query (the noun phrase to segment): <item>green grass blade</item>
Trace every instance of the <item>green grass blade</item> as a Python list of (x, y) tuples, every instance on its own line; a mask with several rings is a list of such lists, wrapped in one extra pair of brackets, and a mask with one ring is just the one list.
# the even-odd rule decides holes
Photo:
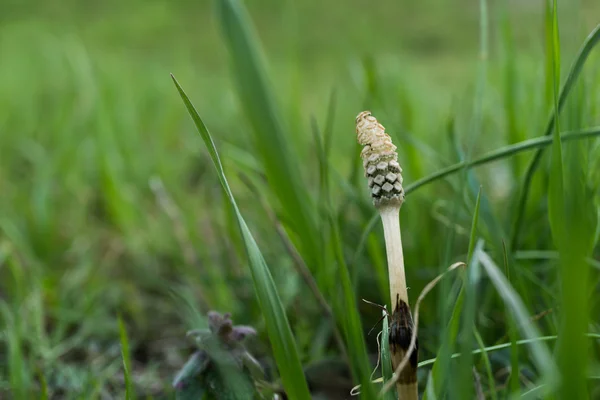
[(310, 399), (310, 396), (295, 342), (289, 323), (269, 269), (254, 239), (239, 210), (227, 180), (218, 154), (210, 133), (189, 99), (174, 77), (172, 78), (180, 95), (204, 142), (214, 165), (217, 171), (218, 177), (230, 203), (235, 212), (246, 248), (250, 268), (256, 292), (265, 321), (268, 333), (272, 346), (274, 355), (285, 390), (289, 397), (295, 399)]
[[(516, 341), (516, 346), (521, 346), (531, 344), (537, 342), (542, 342), (553, 341), (558, 339), (558, 335), (552, 335), (548, 336), (541, 336), (536, 338), (528, 339), (524, 339)], [(511, 343), (502, 343), (492, 346), (488, 346), (483, 349), (476, 349), (471, 352), (474, 355), (480, 354), (484, 351), (488, 353), (501, 350), (510, 348), (513, 344)], [(439, 357), (425, 360), (419, 362), (418, 367), (421, 368), (435, 363)], [(600, 334), (594, 333), (587, 333), (586, 337), (597, 340), (600, 340)], [(463, 355), (460, 353), (455, 353), (451, 355), (452, 359), (458, 358)]]
[[(561, 89), (558, 101), (558, 105), (553, 112), (547, 125), (544, 135), (548, 137), (552, 134), (559, 115), (571, 91), (574, 87), (591, 52), (600, 41), (600, 24), (588, 35), (581, 47)], [(517, 204), (517, 209), (515, 213), (515, 218), (511, 235), (511, 248), (516, 249), (518, 244), (519, 236), (524, 217), (525, 208), (527, 201), (530, 187), (533, 176), (539, 165), (543, 153), (544, 147), (540, 147), (535, 153), (528, 166), (525, 175)]]
[(379, 212), (375, 212), (366, 225), (362, 233), (350, 262), (350, 267), (353, 272), (358, 270), (359, 266), (358, 262), (363, 252), (366, 248), (370, 256), (371, 262), (375, 271), (375, 275), (377, 279), (378, 286), (381, 293), (387, 293), (389, 286), (387, 266), (384, 252), (381, 247), (381, 243), (373, 231), (380, 219)]
[[(503, 159), (529, 150), (544, 148), (552, 144), (553, 137), (541, 137), (527, 140), (491, 151), (470, 161), (464, 161), (451, 165), (420, 179), (405, 187), (405, 193), (408, 194), (426, 185), (459, 172), (465, 168), (469, 169)], [(592, 128), (576, 131), (563, 133), (560, 137), (563, 142), (585, 139), (591, 137), (600, 136), (600, 127), (592, 127)]]
[(327, 192), (327, 162), (327, 158), (325, 155), (323, 140), (321, 137), (321, 133), (316, 120), (313, 116), (311, 119), (311, 125), (313, 136), (314, 146), (316, 150), (317, 159), (319, 164), (319, 178), (320, 182), (319, 187), (319, 193), (317, 198), (319, 199), (319, 204), (328, 204), (328, 201), (326, 200)]
[(554, 238), (561, 237), (561, 242), (556, 243), (559, 250), (559, 269), (561, 320), (560, 338), (558, 342), (557, 355), (563, 379), (562, 398), (584, 398), (589, 395), (587, 391), (587, 371), (590, 359), (595, 358), (586, 341), (581, 337), (588, 328), (590, 312), (590, 290), (594, 285), (590, 279), (590, 264), (588, 260), (592, 253), (598, 213), (594, 200), (594, 193), (586, 184), (588, 171), (586, 163), (587, 149), (577, 142), (565, 150), (563, 161), (563, 220), (556, 222), (560, 233)]
[(553, 9), (552, 0), (545, 0), (544, 23), (545, 62), (544, 67), (544, 104), (545, 110), (551, 109), (554, 105), (554, 48), (553, 25)]
[(329, 184), (330, 186), (330, 167), (329, 163), (331, 151), (331, 146), (335, 116), (336, 102), (336, 93), (333, 89), (330, 96), (323, 133), (319, 128), (315, 118), (311, 118), (311, 123), (314, 141), (317, 152), (317, 157), (319, 164), (319, 187), (318, 204), (322, 205), (327, 209), (331, 207)]
[(545, 388), (546, 389), (547, 389), (545, 384), (541, 384), (534, 387), (526, 391), (522, 394), (521, 394), (519, 398), (524, 400), (531, 399), (538, 399), (543, 398)]
[(5, 301), (0, 302), (0, 312), (3, 324), (6, 328), (4, 329), (2, 338), (7, 351), (6, 361), (9, 377), (10, 387), (15, 398), (20, 399), (24, 399), (28, 397), (30, 382), (26, 364), (26, 359), (22, 350), (22, 338), (20, 334), (16, 319)]
[[(361, 384), (361, 397), (366, 398), (375, 398), (375, 392), (370, 380), (370, 366), (360, 316), (356, 302), (357, 297), (355, 293), (354, 284), (342, 250), (343, 245), (337, 220), (330, 203), (329, 183), (330, 179), (329, 158), (335, 106), (335, 94), (331, 93), (325, 129), (322, 140), (319, 129), (313, 121), (313, 130), (315, 141), (318, 145), (321, 178), (320, 197), (324, 219), (329, 224), (321, 227), (321, 242), (331, 244), (323, 248), (322, 261), (323, 265), (331, 265), (337, 262), (337, 274), (334, 268), (329, 267), (329, 272), (324, 273), (322, 281), (328, 289), (330, 296), (333, 300), (333, 308), (338, 320), (342, 325), (346, 343), (348, 349), (347, 353), (354, 378)], [(341, 285), (341, 299), (338, 298)]]
[(477, 235), (477, 230), (479, 215), (480, 206), (481, 202), (482, 188), (480, 187), (477, 195), (475, 207), (472, 220), (471, 227), (469, 243), (468, 251), (467, 256), (467, 260), (469, 263), (472, 258), (476, 243)]
[(480, 19), (480, 33), (478, 72), (476, 81), (476, 85), (474, 97), (473, 112), (470, 125), (470, 129), (468, 137), (468, 145), (465, 159), (470, 160), (472, 157), (472, 152), (477, 142), (477, 138), (483, 131), (482, 127), (483, 117), (483, 101), (485, 93), (487, 72), (488, 48), (488, 21), (487, 0), (479, 0)]
[[(581, 336), (585, 333), (587, 322), (587, 285), (588, 267), (584, 260), (591, 248), (590, 244), (581, 246), (589, 237), (593, 237), (595, 226), (591, 230), (586, 229), (589, 225), (589, 219), (596, 220), (586, 214), (586, 206), (585, 201), (587, 194), (579, 181), (584, 180), (585, 175), (579, 172), (583, 158), (578, 157), (572, 150), (569, 165), (570, 175), (566, 183), (563, 168), (563, 151), (559, 134), (560, 124), (557, 118), (553, 135), (548, 202), (548, 215), (553, 238), (560, 254), (560, 273), (562, 314), (561, 333), (558, 343), (557, 354), (558, 364), (562, 379), (560, 386), (560, 398), (587, 398), (587, 376), (588, 354), (587, 347)], [(555, 114), (558, 114), (559, 103), (558, 96), (558, 87), (560, 79), (560, 54), (557, 7), (556, 0), (552, 4), (552, 38), (554, 105)], [(564, 190), (567, 183), (570, 190)]]
[[(360, 315), (358, 310), (355, 293), (348, 268), (344, 258), (341, 239), (339, 229), (333, 216), (330, 216), (330, 223), (332, 235), (331, 241), (335, 255), (335, 260), (338, 265), (338, 284), (341, 288), (342, 300), (335, 309), (337, 315), (342, 321), (352, 370), (355, 377), (361, 385), (361, 398), (370, 399), (376, 399), (376, 394), (370, 380), (370, 364), (367, 353)], [(339, 288), (336, 284), (335, 289)]]
[(508, 336), (509, 334), (511, 353), (510, 351), (511, 368), (510, 372), (509, 383), (507, 387), (508, 393), (515, 395), (520, 390), (519, 373), (520, 375), (519, 356), (519, 352), (517, 336), (517, 328), (513, 318), (509, 316), (509, 320), (508, 322), (509, 326), (508, 331), (509, 329)]
[[(370, 258), (378, 286), (379, 293), (387, 293), (389, 289), (388, 273), (385, 253), (381, 246), (381, 242), (378, 236), (373, 233), (371, 233), (368, 238), (367, 243), (368, 254)], [(354, 268), (353, 273), (354, 271), (355, 277), (358, 273), (358, 268)], [(356, 280), (353, 276), (353, 281), (356, 285)], [(354, 261), (353, 266), (358, 266)]]
[(380, 220), (380, 216), (378, 212), (374, 212), (372, 216), (367, 223), (362, 233), (352, 259), (353, 266), (358, 260), (363, 251), (372, 232), (375, 227)]
[(123, 369), (125, 385), (125, 399), (130, 400), (135, 399), (135, 395), (132, 378), (131, 358), (129, 345), (126, 328), (121, 316), (119, 316), (118, 319), (119, 330), (120, 336), (121, 352), (123, 364)]
[(553, 384), (557, 382), (557, 373), (555, 364), (550, 353), (547, 348), (535, 339), (541, 337), (538, 329), (532, 322), (525, 306), (519, 296), (493, 261), (484, 251), (474, 253), (474, 257), (478, 257), (491, 282), (496, 288), (497, 291), (514, 316), (522, 333), (525, 338), (530, 340), (530, 355), (532, 360), (538, 371), (540, 371), (545, 382), (551, 383), (547, 389), (551, 389)]
[[(392, 377), (393, 373), (390, 349), (388, 344), (389, 342), (389, 335), (388, 314), (386, 309), (383, 312), (384, 317), (383, 320), (383, 326), (380, 344), (381, 358), (381, 363), (382, 375), (384, 384), (389, 381)], [(397, 395), (395, 387), (385, 393), (383, 397), (384, 400), (393, 400), (397, 399)]]
[(491, 365), (485, 345), (481, 336), (479, 332), (475, 329), (474, 335), (482, 355), (483, 360), (487, 377), (489, 387), (490, 397), (492, 400), (496, 400), (497, 396), (495, 382)]
[[(556, 244), (562, 242), (564, 233), (561, 225), (565, 217), (564, 212), (562, 152), (562, 144), (560, 139), (559, 122), (558, 118), (554, 125), (555, 126), (552, 143), (552, 150), (548, 200), (548, 213), (551, 230), (553, 234)], [(552, 32), (552, 44), (550, 48), (552, 54), (554, 101), (554, 110), (557, 115), (558, 112), (558, 97), (557, 93), (560, 80), (560, 52), (558, 34), (558, 28), (556, 10), (556, 2), (554, 1)]]
[(328, 208), (330, 205), (330, 177), (329, 164), (330, 160), (335, 117), (336, 103), (337, 105), (335, 90), (332, 90), (330, 95), (326, 119), (323, 132), (322, 149), (322, 165), (320, 165), (321, 175), (321, 189), (325, 197), (319, 198), (320, 204), (327, 204)]
[(40, 370), (38, 373), (38, 377), (40, 384), (40, 400), (48, 400), (49, 396), (48, 391), (48, 386), (46, 378), (44, 375), (43, 371)]
[[(508, 134), (509, 143), (516, 143), (525, 139), (523, 132), (519, 129), (517, 120), (518, 100), (517, 96), (518, 78), (515, 56), (515, 43), (513, 31), (510, 19), (509, 5), (505, 3), (501, 4), (502, 23), (502, 38), (504, 54), (504, 77), (503, 81), (505, 89), (504, 98), (504, 109)], [(516, 159), (513, 166), (515, 172), (520, 172), (519, 163)]]
[(286, 219), (292, 223), (292, 227), (301, 238), (302, 243), (300, 247), (303, 254), (311, 258), (308, 263), (311, 267), (318, 258), (315, 253), (319, 247), (316, 238), (316, 224), (315, 215), (311, 210), (311, 200), (303, 186), (298, 166), (302, 163), (297, 154), (290, 147), (290, 140), (280, 115), (275, 98), (269, 86), (265, 67), (260, 55), (258, 42), (245, 8), (238, 0), (217, 0), (218, 15), (222, 32), (230, 51), (235, 77), (237, 81), (241, 103), (253, 129), (256, 152), (263, 165), (270, 188), (277, 197), (284, 209)]
[[(457, 297), (446, 331), (445, 338), (438, 352), (438, 356), (433, 365), (429, 379), (433, 379), (432, 389), (438, 398), (443, 394), (445, 385), (447, 371), (449, 371), (450, 359), (458, 334), (460, 325), (460, 321), (463, 309), (465, 293), (463, 284)], [(480, 189), (477, 198), (472, 220), (470, 238), (467, 261), (471, 261), (474, 250), (475, 250), (481, 193), (481, 187)], [(424, 395), (423, 400), (430, 400), (427, 390)]]
[[(473, 357), (471, 351), (474, 347), (475, 339), (473, 334), (476, 326), (477, 304), (477, 295), (476, 291), (480, 278), (480, 272), (479, 259), (476, 257), (471, 257), (468, 262), (468, 266), (466, 272), (466, 278), (463, 285), (464, 295), (464, 303), (461, 318), (461, 322), (462, 328), (457, 338), (461, 351), (464, 355), (461, 359), (457, 368), (455, 378), (452, 386), (456, 391), (453, 396), (456, 398), (474, 398), (474, 389), (472, 379)], [(475, 248), (475, 252), (481, 252), (483, 248), (483, 241), (479, 241)]]
[(434, 380), (432, 377), (432, 373), (431, 370), (428, 376), (426, 387), (423, 398), (425, 399), (425, 398), (429, 400), (437, 400), (437, 397), (435, 393), (434, 386), (433, 384)]
[[(507, 318), (508, 330), (508, 334), (511, 345), (511, 350), (510, 354), (511, 366), (509, 381), (507, 386), (507, 390), (509, 394), (515, 395), (519, 392), (520, 388), (519, 376), (520, 372), (519, 361), (519, 351), (517, 343), (518, 337), (517, 327), (513, 317), (510, 313)], [(505, 244), (503, 247), (503, 256), (505, 269), (508, 281), (510, 282), (510, 269), (509, 260)]]
[[(553, 239), (559, 251), (559, 271), (561, 315), (561, 326), (556, 350), (559, 369), (562, 378), (558, 397), (564, 399), (589, 397), (587, 378), (591, 351), (583, 337), (587, 329), (589, 316), (589, 266), (586, 260), (593, 248), (596, 228), (597, 214), (593, 193), (587, 185), (587, 153), (579, 143), (572, 144), (567, 148), (563, 149), (558, 139), (559, 121), (556, 121), (552, 151), (550, 185), (548, 200), (549, 216)], [(558, 21), (556, 0), (553, 1), (554, 108), (558, 110), (558, 84), (560, 77), (560, 50), (558, 40)], [(577, 125), (581, 124), (580, 111), (581, 107), (576, 107), (580, 109), (570, 109), (566, 121)]]

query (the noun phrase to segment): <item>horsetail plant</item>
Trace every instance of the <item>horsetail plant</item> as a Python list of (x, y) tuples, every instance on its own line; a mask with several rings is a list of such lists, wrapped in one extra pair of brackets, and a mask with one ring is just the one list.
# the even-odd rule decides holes
[(369, 111), (363, 111), (356, 117), (356, 130), (358, 143), (364, 146), (361, 155), (373, 202), (380, 215), (383, 224), (388, 266), (392, 311), (389, 329), (389, 345), (394, 371), (410, 351), (409, 361), (401, 371), (395, 371), (397, 378), (396, 387), (399, 400), (418, 400), (417, 374), (418, 348), (416, 342), (413, 349), (409, 348), (413, 331), (413, 322), (408, 300), (400, 229), (399, 212), (404, 200), (404, 190), (402, 186), (402, 170), (397, 160), (396, 148), (386, 130)]

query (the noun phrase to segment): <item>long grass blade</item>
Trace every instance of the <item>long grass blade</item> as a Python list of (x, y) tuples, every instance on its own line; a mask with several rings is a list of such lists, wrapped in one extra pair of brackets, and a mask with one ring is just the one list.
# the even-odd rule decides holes
[[(465, 278), (463, 275), (463, 285), (460, 290), (455, 303), (448, 325), (446, 329), (445, 338), (438, 352), (438, 356), (434, 363), (429, 379), (433, 379), (432, 388), (437, 397), (442, 396), (445, 391), (446, 375), (449, 370), (450, 360), (450, 356), (457, 339), (460, 326), (460, 322), (463, 310), (465, 294), (464, 283)], [(472, 258), (475, 249), (481, 194), (481, 189), (480, 189), (473, 214), (467, 260), (469, 262)], [(425, 400), (432, 400), (429, 396), (429, 391), (426, 391), (423, 398)]]
[(344, 328), (350, 361), (353, 373), (355, 377), (361, 383), (361, 397), (367, 399), (374, 399), (376, 394), (370, 380), (370, 364), (368, 360), (366, 346), (359, 313), (357, 308), (356, 297), (346, 262), (344, 258), (339, 230), (333, 216), (330, 216), (330, 223), (332, 235), (331, 241), (335, 254), (335, 259), (338, 265), (338, 270), (339, 284), (341, 287), (342, 299), (336, 310)]
[(48, 400), (49, 396), (48, 391), (48, 386), (46, 378), (42, 371), (39, 371), (38, 376), (38, 378), (40, 382), (40, 400)]
[[(456, 373), (457, 379), (455, 379), (452, 386), (455, 391), (454, 396), (457, 398), (474, 398), (474, 390), (471, 377), (472, 377), (473, 359), (471, 350), (474, 346), (475, 340), (474, 335), (477, 310), (476, 306), (477, 302), (477, 294), (476, 290), (481, 276), (479, 261), (478, 257), (471, 257), (469, 260), (463, 287), (464, 293), (464, 300), (463, 309), (461, 317), (462, 323), (462, 328), (457, 338), (462, 352), (465, 356), (461, 358)], [(483, 248), (483, 241), (479, 241), (475, 248), (475, 252), (480, 253)]]
[[(557, 118), (553, 135), (548, 202), (548, 215), (553, 238), (560, 254), (559, 271), (561, 314), (561, 322), (560, 333), (556, 351), (561, 378), (559, 399), (589, 398), (587, 379), (588, 375), (589, 353), (588, 344), (583, 338), (588, 322), (588, 298), (589, 266), (586, 259), (592, 251), (596, 227), (597, 213), (593, 196), (586, 184), (587, 178), (585, 161), (588, 155), (578, 143), (571, 145), (565, 157), (559, 135), (560, 125)], [(560, 78), (560, 51), (558, 25), (557, 0), (552, 1), (552, 47), (554, 108), (557, 115), (559, 106), (558, 89)], [(577, 113), (569, 119), (579, 124)]]
[(532, 360), (537, 369), (541, 373), (543, 381), (549, 384), (548, 391), (556, 384), (558, 377), (556, 366), (548, 349), (535, 339), (542, 337), (538, 329), (532, 322), (529, 316), (526, 308), (519, 296), (509, 283), (491, 258), (484, 251), (480, 251), (473, 255), (479, 258), (480, 262), (498, 293), (506, 304), (515, 318), (524, 337), (530, 340), (530, 352)]
[[(555, 125), (558, 120), (558, 116), (576, 83), (587, 60), (591, 52), (600, 41), (600, 23), (588, 36), (585, 40), (574, 61), (559, 94), (558, 103), (549, 119), (544, 135), (548, 137), (552, 135)], [(528, 166), (525, 175), (517, 204), (511, 237), (511, 249), (517, 248), (521, 228), (524, 222), (523, 219), (531, 183), (533, 176), (539, 165), (543, 153), (544, 147), (540, 147), (535, 153)]]
[(492, 400), (496, 400), (497, 396), (495, 382), (495, 378), (493, 374), (491, 363), (482, 338), (479, 332), (475, 329), (474, 333), (477, 343), (481, 352), (484, 364), (488, 382), (489, 387), (490, 397)]
[(123, 365), (123, 369), (125, 385), (125, 396), (126, 400), (131, 400), (136, 399), (132, 380), (132, 375), (131, 359), (129, 345), (126, 328), (121, 316), (119, 316), (118, 321), (120, 337), (121, 351)]
[[(563, 174), (562, 145), (560, 138), (560, 131), (559, 118), (554, 125), (555, 128), (552, 137), (552, 148), (551, 167), (548, 198), (548, 213), (550, 225), (556, 243), (562, 243), (564, 231), (561, 226), (564, 219)], [(556, 1), (554, 0), (552, 31), (552, 42), (550, 46), (552, 57), (552, 69), (554, 100), (554, 108), (556, 114), (558, 111), (558, 97), (557, 92), (560, 79), (560, 53), (558, 31)]]
[(15, 398), (24, 399), (29, 396), (29, 388), (31, 385), (22, 349), (22, 338), (19, 332), (14, 316), (6, 302), (0, 302), (0, 314), (3, 325), (7, 327), (0, 338), (2, 338), (3, 342), (6, 346), (7, 355), (6, 362), (8, 370), (10, 387)]
[(226, 177), (218, 154), (210, 133), (189, 99), (175, 78), (172, 77), (176, 87), (196, 127), (202, 138), (217, 171), (218, 177), (230, 203), (235, 212), (246, 248), (251, 272), (258, 300), (265, 319), (267, 329), (272, 345), (274, 355), (285, 390), (289, 397), (295, 399), (310, 399), (310, 395), (298, 353), (296, 344), (289, 323), (269, 269), (247, 225), (240, 212)]
[[(518, 337), (517, 327), (513, 315), (509, 314), (507, 319), (508, 327), (508, 334), (511, 345), (511, 350), (510, 355), (511, 365), (509, 381), (507, 388), (508, 393), (514, 395), (520, 390), (519, 374), (520, 374), (519, 360)], [(506, 247), (504, 244), (503, 249), (503, 257), (505, 269), (508, 281), (510, 282), (510, 270), (509, 259)]]
[[(518, 82), (518, 78), (515, 56), (515, 43), (513, 31), (510, 20), (509, 13), (510, 4), (505, 3), (501, 3), (502, 25), (502, 38), (504, 54), (504, 84), (505, 88), (504, 99), (504, 109), (509, 141), (511, 143), (515, 143), (525, 139), (523, 132), (519, 129), (517, 116), (518, 102), (517, 94)], [(515, 160), (513, 164), (515, 172), (520, 172), (518, 160)]]
[[(527, 151), (534, 149), (544, 148), (552, 144), (552, 137), (541, 137), (524, 141), (511, 145), (506, 146), (489, 152), (481, 156), (469, 161), (463, 161), (444, 168), (428, 176), (422, 178), (405, 187), (405, 193), (408, 194), (421, 187), (461, 171), (464, 167), (468, 169), (486, 164), (506, 158)], [(563, 142), (575, 140), (579, 140), (596, 136), (600, 136), (600, 127), (593, 127), (593, 128), (563, 133), (560, 137)]]
[[(558, 335), (552, 335), (548, 336), (541, 336), (536, 338), (528, 339), (524, 339), (516, 341), (516, 345), (521, 346), (530, 344), (538, 342), (545, 342), (554, 341), (558, 339)], [(510, 348), (513, 344), (509, 342), (510, 343), (503, 343), (491, 346), (488, 346), (482, 349), (476, 349), (471, 352), (474, 355), (480, 354), (485, 351), (485, 352), (489, 353)], [(428, 359), (419, 362), (418, 367), (421, 368), (430, 365), (435, 364), (439, 357)], [(587, 338), (594, 339), (600, 342), (600, 334), (594, 333), (588, 333), (585, 335)], [(453, 353), (450, 358), (454, 359), (462, 356), (462, 353)]]
[[(392, 379), (393, 372), (391, 355), (389, 345), (388, 347), (389, 339), (389, 326), (388, 315), (387, 310), (383, 310), (383, 326), (381, 338), (381, 343), (380, 347), (381, 355), (381, 363), (382, 375), (384, 384)], [(386, 400), (393, 400), (397, 399), (397, 396), (395, 387), (392, 387), (389, 391), (384, 394), (383, 399)]]
[(300, 248), (303, 255), (310, 257), (308, 264), (312, 267), (318, 258), (316, 252), (319, 247), (315, 236), (316, 228), (315, 214), (311, 210), (311, 199), (303, 188), (301, 175), (298, 166), (302, 163), (297, 154), (290, 147), (291, 138), (287, 133), (267, 78), (266, 68), (262, 59), (258, 42), (245, 7), (239, 0), (218, 0), (217, 4), (218, 14), (222, 32), (230, 51), (235, 77), (237, 81), (241, 103), (253, 129), (256, 152), (264, 168), (270, 188), (280, 201), (286, 217), (302, 241)]

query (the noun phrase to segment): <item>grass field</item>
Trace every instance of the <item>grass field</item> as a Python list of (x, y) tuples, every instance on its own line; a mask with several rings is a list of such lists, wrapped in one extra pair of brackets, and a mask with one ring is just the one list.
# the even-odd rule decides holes
[[(208, 327), (208, 311), (231, 312), (234, 323), (253, 326), (258, 334), (246, 341), (247, 350), (260, 362), (272, 387), (285, 389), (290, 398), (306, 398), (308, 386), (314, 398), (347, 398), (353, 386), (363, 383), (363, 398), (373, 398), (382, 384), (366, 385), (377, 363), (381, 310), (363, 301), (390, 305), (383, 229), (369, 197), (354, 126), (357, 113), (370, 109), (397, 144), (407, 196), (400, 215), (411, 306), (428, 283), (456, 261), (468, 266), (449, 273), (421, 302), (419, 314), (419, 388), (425, 398), (600, 398), (600, 280), (599, 219), (600, 149), (600, 5), (593, 0), (535, 1), (390, 1), (322, 1), (224, 0), (189, 2), (148, 1), (58, 2), (0, 0), (0, 399), (63, 398), (174, 398), (173, 379), (197, 347), (185, 332)], [(169, 73), (173, 74), (201, 117), (194, 124)], [(211, 136), (225, 173), (219, 173), (216, 154), (208, 151)]]

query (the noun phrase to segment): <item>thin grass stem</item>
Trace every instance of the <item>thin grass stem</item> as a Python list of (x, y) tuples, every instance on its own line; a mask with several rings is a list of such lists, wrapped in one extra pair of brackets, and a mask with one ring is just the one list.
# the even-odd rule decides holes
[[(468, 169), (502, 159), (526, 151), (533, 149), (545, 148), (552, 143), (552, 137), (538, 137), (540, 138), (531, 139), (497, 149), (489, 152), (481, 156), (470, 161), (463, 161), (444, 168), (430, 175), (420, 179), (405, 187), (405, 193), (408, 194), (423, 186), (451, 175), (459, 171), (464, 168)], [(561, 135), (561, 141), (566, 141), (589, 138), (600, 135), (600, 127), (593, 127), (585, 130), (566, 132)]]

